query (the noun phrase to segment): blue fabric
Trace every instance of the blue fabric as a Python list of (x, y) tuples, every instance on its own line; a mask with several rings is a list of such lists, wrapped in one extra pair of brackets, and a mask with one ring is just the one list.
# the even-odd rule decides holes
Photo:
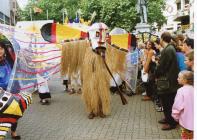
[(180, 71), (185, 70), (187, 70), (187, 67), (185, 63), (184, 64), (185, 58), (184, 53), (180, 52), (176, 52), (177, 59), (179, 68)]
[(6, 90), (8, 85), (11, 73), (11, 68), (10, 64), (6, 61), (4, 61), (0, 66), (0, 87), (1, 87), (5, 90)]
[(131, 64), (137, 64), (138, 62), (138, 52), (136, 51), (133, 53), (131, 53)]

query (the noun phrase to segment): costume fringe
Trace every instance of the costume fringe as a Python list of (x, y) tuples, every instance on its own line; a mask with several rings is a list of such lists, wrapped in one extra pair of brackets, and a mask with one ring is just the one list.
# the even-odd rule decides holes
[(85, 40), (79, 40), (81, 41), (77, 41), (67, 42), (63, 44), (62, 51), (61, 68), (61, 75), (63, 76), (67, 74), (70, 76), (72, 76), (74, 74), (78, 73), (78, 71), (80, 71), (83, 61), (85, 54), (86, 48), (90, 48), (89, 41)]
[(96, 114), (97, 114), (100, 112), (99, 107), (102, 107), (102, 110), (103, 114), (108, 115), (110, 112), (110, 100), (109, 81), (109, 74), (108, 74), (105, 66), (101, 57), (95, 53), (89, 48), (88, 50), (87, 48), (86, 54), (83, 65), (83, 75), (82, 96), (85, 102), (87, 111), (88, 113), (92, 112)]
[[(87, 40), (83, 40), (83, 41), (72, 42), (68, 42), (63, 45), (62, 50), (61, 73), (63, 75), (67, 74), (70, 76), (75, 73), (79, 71), (81, 75), (82, 89), (82, 97), (85, 101), (86, 107), (88, 113), (92, 112), (96, 114), (97, 114), (101, 111), (107, 116), (110, 112), (110, 103), (111, 99), (110, 98), (109, 83), (111, 78), (108, 72), (101, 56), (93, 52), (88, 41)], [(127, 53), (117, 49), (109, 45), (108, 47), (107, 45), (106, 56), (106, 61), (109, 66), (110, 70), (114, 73), (118, 72), (120, 73), (124, 72), (125, 68), (125, 64), (126, 56)], [(100, 111), (99, 108), (103, 108)]]
[(113, 74), (114, 73), (123, 73), (125, 72), (126, 64), (126, 55), (127, 53), (111, 46), (108, 43), (106, 54), (106, 61), (109, 66), (109, 67)]

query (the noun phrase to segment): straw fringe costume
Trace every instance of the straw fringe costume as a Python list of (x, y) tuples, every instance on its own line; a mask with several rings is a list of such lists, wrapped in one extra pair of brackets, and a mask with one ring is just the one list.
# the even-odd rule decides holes
[[(96, 116), (101, 114), (105, 115), (109, 115), (111, 110), (110, 107), (110, 89), (109, 91), (110, 83), (110, 76), (104, 64), (103, 59), (101, 56), (94, 52), (92, 48), (90, 46), (89, 41), (85, 40), (81, 40), (79, 41), (67, 42), (63, 44), (62, 51), (61, 72), (62, 76), (67, 74), (71, 75), (79, 71), (80, 71), (82, 83), (82, 97), (85, 103), (87, 112), (90, 113), (94, 113), (95, 115)], [(106, 53), (106, 61), (109, 65), (110, 69), (114, 72), (120, 72), (118, 73), (124, 72), (124, 65), (126, 53), (110, 46), (107, 46)]]
[(98, 115), (101, 111), (104, 115), (108, 115), (110, 112), (110, 99), (109, 82), (109, 78), (110, 78), (102, 59), (102, 57), (97, 54), (93, 52), (91, 48), (90, 48), (86, 50), (86, 55), (88, 55), (84, 58), (83, 69), (83, 74), (82, 76), (84, 80), (83, 82), (82, 91), (83, 98), (85, 102), (88, 113), (93, 112), (93, 113)]

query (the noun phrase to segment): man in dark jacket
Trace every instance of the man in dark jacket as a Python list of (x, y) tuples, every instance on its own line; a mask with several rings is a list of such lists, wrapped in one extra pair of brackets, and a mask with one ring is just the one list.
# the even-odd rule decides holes
[(177, 79), (179, 71), (176, 55), (176, 52), (174, 46), (170, 44), (171, 40), (171, 34), (167, 32), (164, 32), (161, 36), (161, 42), (160, 42), (164, 49), (163, 50), (161, 53), (161, 57), (160, 58), (159, 63), (156, 69), (156, 77), (158, 78), (162, 76), (166, 76), (169, 81), (169, 88), (166, 90), (162, 92), (160, 91), (161, 92), (157, 91), (160, 96), (162, 103), (164, 111), (164, 115), (166, 117), (158, 122), (163, 124), (162, 130), (170, 130), (176, 128), (176, 126), (177, 122), (172, 118), (171, 114), (172, 110), (172, 106), (174, 102), (174, 99), (176, 95), (177, 90), (179, 86), (178, 85)]

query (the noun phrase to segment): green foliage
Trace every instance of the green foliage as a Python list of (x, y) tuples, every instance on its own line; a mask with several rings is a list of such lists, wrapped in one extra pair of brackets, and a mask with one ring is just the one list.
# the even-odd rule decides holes
[[(47, 8), (48, 10), (49, 19), (52, 19), (62, 23), (62, 8), (66, 8), (69, 18), (74, 19), (76, 14), (76, 10), (81, 9), (82, 12), (81, 17), (85, 19), (86, 21), (91, 19), (91, 15), (95, 10), (96, 14), (96, 15), (93, 22), (103, 22), (107, 25), (112, 29), (115, 27), (120, 27), (125, 29), (128, 31), (132, 31), (134, 28), (136, 24), (140, 22), (139, 17), (136, 10), (136, 4), (137, 0), (42, 0), (37, 3), (32, 3), (34, 2), (29, 3), (29, 4), (24, 11), (20, 11), (19, 14), (21, 20), (30, 20), (30, 9), (32, 9), (32, 13), (33, 20), (44, 20), (47, 18), (46, 15)], [(162, 14), (162, 10), (164, 7), (164, 1), (162, 0), (148, 0), (148, 20), (149, 24), (153, 24), (152, 23), (157, 21), (158, 25), (162, 25), (166, 20), (164, 16)], [(39, 14), (35, 14), (33, 13), (33, 9), (34, 5), (40, 8), (44, 11), (43, 12)]]
[(115, 27), (120, 27), (126, 29), (128, 31), (132, 31), (137, 22), (136, 23), (137, 15), (135, 7), (135, 2), (130, 0), (123, 0), (125, 1), (119, 0), (115, 0), (117, 1), (105, 1), (104, 4), (101, 14), (101, 18), (103, 22), (107, 24), (107, 25), (113, 29)]
[(161, 11), (161, 9), (164, 9), (165, 4), (163, 0), (156, 0), (158, 1), (153, 0), (149, 0), (148, 7), (148, 21), (151, 25), (153, 22), (157, 22), (158, 26), (160, 26), (167, 21), (166, 20), (166, 19), (163, 15)]
[(91, 19), (91, 15), (94, 11), (96, 12), (95, 21), (101, 21), (100, 18), (101, 13), (103, 6), (102, 8), (102, 4), (101, 0), (81, 0), (80, 6), (80, 10), (81, 9), (83, 13), (82, 16), (85, 20), (89, 20)]
[[(47, 9), (48, 11), (48, 18), (51, 19), (52, 19), (58, 22), (62, 22), (63, 13), (62, 9), (66, 9), (68, 14), (69, 18), (73, 19), (75, 18), (75, 14), (79, 6), (78, 5), (78, 4), (80, 0), (42, 0), (36, 3), (30, 2), (27, 6), (24, 11), (19, 10), (19, 15), (21, 20), (31, 20), (30, 14), (30, 10), (32, 14), (32, 19), (35, 20), (46, 20), (47, 18)], [(34, 13), (33, 8), (35, 6), (43, 10), (43, 12), (39, 13)]]

